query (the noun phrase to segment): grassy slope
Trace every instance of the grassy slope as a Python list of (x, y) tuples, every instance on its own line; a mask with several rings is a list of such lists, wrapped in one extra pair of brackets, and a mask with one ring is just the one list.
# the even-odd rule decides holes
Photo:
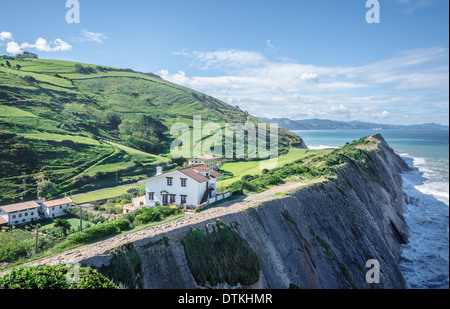
[[(238, 109), (206, 95), (168, 82), (150, 74), (146, 74), (84, 64), (96, 70), (94, 74), (80, 74), (75, 71), (75, 62), (39, 59), (18, 59), (9, 61), (13, 68), (6, 67), (6, 60), (0, 60), (0, 174), (0, 205), (19, 200), (21, 194), (22, 172), (27, 173), (28, 191), (24, 193), (26, 198), (36, 198), (36, 186), (34, 176), (43, 172), (47, 178), (59, 185), (57, 195), (63, 195), (72, 191), (76, 193), (115, 185), (115, 173), (119, 171), (119, 181), (130, 182), (151, 175), (156, 164), (169, 162), (167, 150), (161, 149), (160, 153), (151, 154), (123, 145), (117, 128), (105, 122), (105, 114), (112, 111), (119, 115), (121, 121), (135, 119), (141, 115), (149, 115), (159, 120), (168, 128), (175, 122), (183, 122), (192, 126), (192, 115), (201, 115), (204, 122), (231, 123), (258, 122), (255, 118)], [(292, 133), (280, 129), (280, 142), (285, 148), (292, 144), (297, 145), (302, 141)], [(31, 83), (24, 80), (23, 76), (32, 76), (38, 83)], [(17, 64), (21, 66), (20, 70), (14, 69)]]
[[(222, 186), (222, 182), (225, 188), (230, 185), (234, 182), (239, 180), (245, 175), (261, 175), (263, 170), (261, 167), (261, 162), (257, 161), (250, 161), (246, 162), (234, 162), (226, 163), (219, 168), (227, 174), (232, 174), (232, 177), (227, 177), (222, 181), (218, 184), (219, 188)], [(278, 161), (277, 167), (281, 167), (285, 165), (293, 162), (297, 160), (327, 152), (327, 150), (315, 150), (303, 149), (291, 148), (287, 154), (283, 154), (279, 156)]]

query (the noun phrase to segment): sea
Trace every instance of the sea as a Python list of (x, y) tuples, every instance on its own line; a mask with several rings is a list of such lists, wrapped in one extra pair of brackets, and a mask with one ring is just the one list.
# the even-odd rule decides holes
[(379, 133), (383, 136), (390, 146), (396, 150), (413, 170), (403, 174), (403, 188), (408, 197), (408, 203), (405, 215), (405, 220), (411, 231), (409, 243), (403, 246), (400, 268), (405, 278), (412, 289), (449, 289), (449, 131), (415, 130), (355, 130), (330, 130), (292, 131), (303, 138), (310, 149), (318, 149), (335, 148), (369, 135)]

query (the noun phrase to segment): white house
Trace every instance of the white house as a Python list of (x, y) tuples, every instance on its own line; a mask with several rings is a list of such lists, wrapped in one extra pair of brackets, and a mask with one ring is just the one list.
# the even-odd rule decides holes
[(40, 216), (38, 211), (41, 205), (33, 201), (29, 201), (31, 202), (26, 202), (8, 205), (0, 207), (0, 224), (17, 225), (24, 224), (35, 221), (39, 220)]
[(0, 206), (0, 225), (20, 225), (40, 220), (44, 217), (51, 218), (55, 218), (67, 215), (66, 214), (65, 210), (73, 205), (72, 199), (67, 198), (49, 201), (42, 200), (32, 201), (8, 205), (4, 206)]
[(217, 167), (216, 163), (216, 159), (214, 156), (208, 155), (204, 155), (200, 156), (197, 156), (190, 159), (189, 160), (189, 165), (194, 165), (203, 164), (213, 169), (216, 169)]
[(138, 183), (146, 183), (146, 189), (145, 205), (148, 207), (154, 207), (158, 204), (163, 205), (176, 205), (184, 207), (193, 208), (204, 203), (210, 199), (216, 196), (216, 182), (218, 178), (222, 177), (222, 174), (211, 168), (205, 165), (200, 164), (164, 173), (162, 173), (162, 168), (159, 167), (155, 176), (141, 181)]
[(38, 55), (27, 51), (24, 52), (16, 55), (16, 57), (30, 58), (34, 58), (38, 59)]
[(73, 206), (73, 201), (69, 198), (65, 197), (65, 198), (54, 200), (48, 201), (44, 201), (40, 204), (41, 206), (41, 210), (44, 216), (48, 218), (55, 218), (67, 215), (65, 210), (69, 207)]

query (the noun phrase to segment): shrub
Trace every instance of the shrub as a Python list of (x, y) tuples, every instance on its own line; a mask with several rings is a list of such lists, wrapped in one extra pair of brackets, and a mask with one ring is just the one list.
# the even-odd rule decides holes
[(64, 242), (55, 247), (58, 249), (63, 249), (74, 245), (81, 244), (100, 238), (112, 235), (131, 228), (130, 221), (123, 219), (119, 219), (117, 220), (98, 224), (81, 232), (79, 232), (69, 235)]
[(18, 258), (27, 256), (33, 247), (32, 243), (28, 241), (18, 241), (12, 238), (7, 237), (7, 233), (2, 233), (0, 236), (0, 262), (11, 262), (18, 259)]
[(23, 76), (22, 79), (28, 83), (32, 84), (37, 83), (37, 81), (33, 76), (27, 75), (25, 76)]
[(241, 236), (219, 220), (217, 220), (218, 231), (206, 235), (200, 230), (193, 230), (182, 242), (184, 246), (189, 267), (197, 283), (204, 286), (208, 281), (212, 286), (225, 282), (233, 286), (239, 283), (246, 285), (251, 285), (258, 281), (260, 269), (261, 269), (258, 257), (247, 242)]
[(154, 208), (142, 208), (135, 211), (124, 216), (126, 220), (136, 226), (158, 221), (163, 220), (166, 218), (179, 213), (178, 207), (158, 206)]
[(77, 73), (84, 74), (91, 74), (97, 72), (91, 67), (86, 67), (80, 64), (76, 64), (75, 67)]
[(108, 279), (104, 277), (95, 270), (90, 268), (81, 267), (76, 269), (79, 270), (79, 280), (68, 280), (75, 266), (66, 266), (62, 265), (58, 266), (54, 266), (44, 265), (46, 266), (28, 267), (21, 267), (15, 268), (9, 273), (0, 277), (0, 289), (78, 289), (117, 289), (117, 287)]

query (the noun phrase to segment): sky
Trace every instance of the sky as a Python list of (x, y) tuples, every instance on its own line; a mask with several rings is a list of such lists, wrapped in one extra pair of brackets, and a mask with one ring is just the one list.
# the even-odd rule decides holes
[(346, 121), (355, 120), (391, 124), (449, 123), (449, 0), (378, 0), (380, 23), (368, 23), (365, 16), (374, 7), (366, 7), (366, 0), (176, 0), (132, 0), (128, 1), (104, 0), (70, 0), (79, 4), (79, 23), (68, 23), (66, 16), (72, 7), (66, 7), (66, 0), (36, 0), (2, 1), (0, 20), (0, 55), (28, 51), (37, 53), (40, 58), (66, 60), (156, 73), (170, 81), (206, 93), (259, 117), (301, 119), (319, 118)]

